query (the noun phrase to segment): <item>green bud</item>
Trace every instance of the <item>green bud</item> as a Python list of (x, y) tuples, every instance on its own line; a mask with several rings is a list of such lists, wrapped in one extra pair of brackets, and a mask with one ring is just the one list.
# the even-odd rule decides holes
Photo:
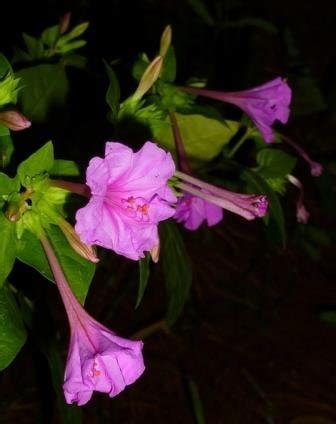
[(163, 57), (166, 55), (169, 48), (171, 44), (172, 38), (172, 30), (170, 25), (168, 25), (164, 30), (161, 37), (160, 44), (160, 48), (159, 55)]
[(163, 60), (162, 56), (157, 56), (149, 65), (146, 69), (140, 81), (137, 89), (133, 95), (132, 98), (133, 101), (139, 101), (148, 90), (152, 87), (159, 77), (162, 68)]

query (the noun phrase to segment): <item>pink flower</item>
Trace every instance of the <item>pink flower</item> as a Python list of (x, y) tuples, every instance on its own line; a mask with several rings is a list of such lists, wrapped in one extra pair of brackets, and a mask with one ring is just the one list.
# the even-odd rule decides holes
[(203, 221), (206, 221), (208, 226), (214, 226), (222, 220), (223, 216), (223, 212), (222, 208), (218, 206), (208, 202), (198, 197), (186, 193), (178, 199), (175, 216), (176, 221), (184, 224), (185, 228), (189, 230), (195, 230), (199, 228)]
[(90, 400), (94, 391), (108, 393), (110, 397), (114, 397), (122, 391), (126, 386), (131, 384), (138, 379), (145, 369), (142, 354), (143, 343), (139, 341), (132, 341), (119, 337), (114, 333), (92, 318), (84, 309), (75, 297), (70, 289), (50, 243), (46, 237), (41, 237), (41, 242), (43, 246), (52, 270), (66, 310), (71, 330), (70, 344), (64, 378), (63, 388), (66, 402), (70, 404), (75, 403), (82, 406)]
[(287, 123), (289, 115), (289, 107), (291, 100), (291, 90), (287, 83), (280, 77), (275, 79), (257, 87), (246, 90), (235, 92), (223, 92), (204, 89), (198, 89), (190, 87), (183, 88), (184, 91), (190, 92), (199, 95), (212, 98), (236, 105), (244, 111), (249, 116), (261, 133), (266, 142), (272, 142), (273, 136), (271, 125), (277, 120), (284, 124)]
[(171, 156), (152, 142), (148, 142), (135, 154), (128, 146), (115, 142), (107, 142), (105, 149), (105, 158), (95, 157), (90, 161), (87, 171), (87, 184), (91, 190), (91, 198), (88, 204), (77, 212), (75, 229), (83, 242), (90, 245), (96, 244), (113, 250), (117, 253), (136, 260), (144, 256), (144, 251), (150, 251), (159, 244), (157, 223), (173, 216), (176, 210), (171, 206), (177, 199), (167, 184), (168, 179), (174, 175), (175, 166)]

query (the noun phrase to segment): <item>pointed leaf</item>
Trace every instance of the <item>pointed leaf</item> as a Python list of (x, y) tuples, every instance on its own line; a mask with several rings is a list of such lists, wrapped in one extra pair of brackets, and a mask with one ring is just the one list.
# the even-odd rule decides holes
[(13, 294), (10, 290), (7, 284), (0, 289), (0, 371), (6, 368), (14, 359), (26, 341), (27, 336), (19, 310)]
[(176, 225), (173, 221), (164, 221), (161, 226), (163, 233), (161, 238), (160, 236), (162, 251), (161, 255), (166, 286), (168, 297), (168, 305), (166, 318), (169, 325), (173, 325), (178, 318), (182, 311), (185, 303), (189, 296), (191, 286), (192, 278), (191, 270), (189, 261), (182, 237)]
[(0, 287), (2, 286), (5, 280), (8, 276), (12, 269), (14, 264), (16, 253), (16, 239), (15, 224), (7, 219), (4, 214), (0, 210), (0, 225), (1, 231), (0, 254)]
[(147, 286), (150, 274), (150, 270), (149, 265), (151, 260), (150, 255), (146, 255), (146, 257), (140, 260), (139, 261), (139, 284), (137, 301), (135, 307), (136, 308), (139, 306), (142, 300), (145, 290)]
[[(54, 161), (53, 148), (52, 142), (49, 141), (27, 159), (20, 164), (18, 168), (18, 174), (22, 185), (26, 186), (27, 182), (27, 177), (32, 177), (49, 171), (52, 169)], [(28, 178), (28, 185), (30, 181), (30, 178)]]

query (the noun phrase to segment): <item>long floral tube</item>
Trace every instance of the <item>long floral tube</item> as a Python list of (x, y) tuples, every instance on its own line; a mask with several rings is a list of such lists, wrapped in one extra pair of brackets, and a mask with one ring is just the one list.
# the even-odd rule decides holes
[(188, 162), (186, 153), (182, 138), (175, 114), (176, 113), (170, 112), (169, 115), (173, 132), (176, 151), (180, 169), (184, 172), (188, 174), (192, 174), (192, 172)]
[(179, 178), (183, 182), (178, 182), (176, 186), (184, 191), (203, 199), (241, 216), (248, 220), (252, 220), (256, 218), (262, 217), (267, 213), (268, 203), (266, 196), (262, 195), (252, 195), (237, 193), (221, 188), (216, 187), (208, 183), (201, 181), (196, 178), (176, 170), (175, 176)]
[(296, 150), (303, 159), (307, 162), (310, 167), (311, 173), (311, 175), (317, 177), (321, 175), (323, 171), (323, 166), (319, 163), (311, 159), (307, 152), (298, 144), (288, 137), (281, 134), (281, 138), (295, 150)]
[(128, 385), (133, 383), (144, 371), (142, 352), (143, 343), (139, 341), (133, 341), (122, 338), (92, 318), (84, 309), (75, 297), (68, 284), (52, 247), (46, 236), (42, 235), (40, 239), (46, 254), (67, 313), (71, 332), (70, 344), (65, 372), (63, 389), (67, 404), (76, 403), (82, 406), (90, 400), (94, 391), (108, 393), (110, 397), (116, 396)]

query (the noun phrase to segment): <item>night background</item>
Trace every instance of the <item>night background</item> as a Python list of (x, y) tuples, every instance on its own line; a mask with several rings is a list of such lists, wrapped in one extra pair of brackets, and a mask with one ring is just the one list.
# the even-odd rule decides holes
[[(95, 318), (124, 337), (139, 336), (144, 342), (145, 374), (114, 399), (97, 392), (86, 406), (61, 409), (41, 340), (56, 340), (61, 352), (53, 364), (62, 375), (68, 344), (68, 326), (62, 303), (54, 286), (28, 266), (18, 262), (9, 279), (34, 303), (33, 331), (13, 363), (0, 374), (0, 423), (117, 423), (336, 424), (336, 313), (335, 262), (336, 88), (335, 11), (328, 1), (311, 1), (169, 0), (45, 1), (1, 3), (0, 50), (11, 62), (14, 45), (23, 48), (22, 31), (37, 37), (47, 27), (56, 24), (65, 13), (71, 11), (71, 24), (91, 22), (85, 37), (87, 44), (79, 52), (88, 58), (86, 69), (67, 68), (69, 90), (65, 105), (53, 109), (47, 120), (13, 136), (16, 149), (8, 172), (14, 172), (17, 164), (48, 140), (54, 140), (55, 156), (79, 162), (83, 176), (90, 157), (101, 155), (104, 141), (116, 139), (114, 128), (107, 118), (108, 108), (104, 97), (109, 83), (103, 61), (110, 63), (119, 78), (123, 100), (138, 86), (130, 70), (139, 53), (145, 51), (152, 58), (157, 53), (161, 34), (166, 25), (171, 24), (177, 63), (177, 86), (193, 76), (207, 79), (207, 87), (224, 91), (236, 91), (259, 85), (278, 76), (286, 77), (293, 92), (290, 120), (282, 131), (306, 149), (314, 160), (323, 164), (324, 172), (319, 178), (312, 177), (306, 164), (298, 159), (295, 174), (304, 184), (306, 207), (310, 214), (308, 224), (297, 224), (295, 216), (296, 189), (291, 186), (281, 198), (286, 224), (286, 244), (260, 220), (249, 222), (226, 211), (222, 222), (213, 228), (202, 227), (194, 233), (179, 227), (188, 253), (192, 275), (191, 291), (182, 313), (171, 327), (165, 321), (167, 299), (161, 262), (150, 266), (151, 273), (144, 297), (139, 307), (135, 309), (139, 280), (137, 263), (99, 248), (100, 263), (87, 296), (86, 308)], [(135, 136), (130, 127), (120, 133), (125, 143), (137, 149), (146, 139), (146, 130)], [(236, 160), (247, 166), (254, 166), (252, 146), (248, 143), (237, 153)], [(240, 119), (241, 111), (226, 104), (211, 102), (229, 119)], [(289, 146), (283, 144), (283, 151), (293, 154)], [(23, 65), (12, 64), (16, 73)]]

